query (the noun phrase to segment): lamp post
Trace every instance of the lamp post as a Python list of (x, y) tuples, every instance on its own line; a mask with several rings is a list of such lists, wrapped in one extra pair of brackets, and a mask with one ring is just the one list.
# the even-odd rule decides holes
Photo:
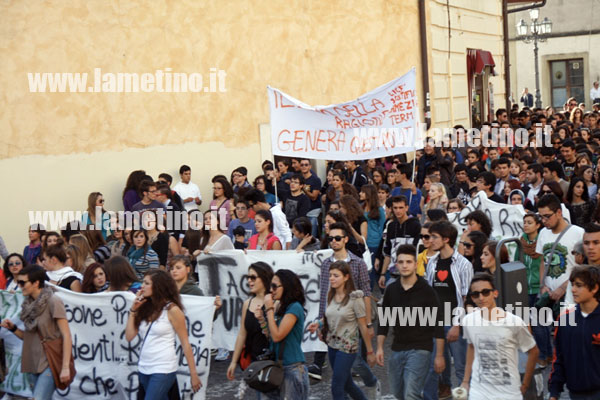
[[(535, 8), (529, 11), (531, 22), (530, 26), (522, 19), (518, 22), (516, 26), (518, 38), (527, 43), (533, 42), (534, 46), (535, 74), (535, 82), (536, 88), (535, 99), (535, 108), (541, 108), (542, 106), (541, 97), (539, 87), (539, 77), (538, 54), (538, 42), (545, 42), (547, 39), (547, 35), (551, 33), (552, 29), (552, 22), (546, 17), (540, 21), (539, 18), (539, 9)], [(528, 35), (528, 28), (530, 28), (530, 32)]]

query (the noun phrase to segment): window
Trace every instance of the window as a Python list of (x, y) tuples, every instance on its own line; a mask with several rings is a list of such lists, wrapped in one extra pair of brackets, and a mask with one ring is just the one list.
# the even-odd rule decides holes
[(570, 97), (575, 97), (579, 103), (585, 102), (584, 83), (584, 76), (583, 59), (572, 59), (570, 60), (563, 60), (551, 61), (551, 81), (552, 103), (553, 107), (562, 109), (563, 106)]

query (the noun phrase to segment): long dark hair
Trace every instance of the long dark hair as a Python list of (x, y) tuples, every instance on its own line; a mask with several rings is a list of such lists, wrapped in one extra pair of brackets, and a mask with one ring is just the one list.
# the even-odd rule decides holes
[(572, 203), (573, 199), (573, 193), (575, 185), (580, 182), (583, 184), (584, 189), (581, 198), (586, 202), (588, 202), (590, 198), (589, 199), (589, 194), (587, 185), (583, 178), (579, 177), (573, 177), (570, 182), (570, 184), (567, 192), (566, 199), (568, 203)]
[(470, 260), (472, 264), (474, 272), (482, 272), (483, 270), (481, 263), (481, 257), (483, 249), (485, 245), (489, 238), (482, 232), (478, 231), (473, 231), (468, 234), (468, 238), (473, 242), (474, 246), (473, 256)]
[(145, 273), (144, 278), (149, 277), (152, 282), (152, 294), (140, 307), (135, 315), (134, 325), (137, 329), (142, 321), (152, 322), (159, 318), (160, 315), (167, 304), (171, 303), (179, 307), (182, 311), (184, 310), (178, 288), (173, 278), (165, 271), (158, 269), (151, 269)]
[(256, 211), (256, 216), (259, 216), (266, 221), (269, 221), (269, 229), (268, 227), (269, 232), (273, 232), (274, 227), (273, 224), (274, 224), (272, 214), (269, 210), (261, 210), (263, 209)]
[(368, 209), (368, 218), (374, 220), (378, 220), (380, 216), (380, 209), (378, 196), (377, 189), (375, 185), (368, 184), (362, 186), (361, 190), (365, 195), (365, 202), (363, 207)]
[(89, 265), (86, 269), (84, 273), (83, 278), (81, 285), (83, 293), (96, 293), (97, 291), (94, 282), (95, 271), (99, 268), (103, 270), (106, 276), (106, 272), (104, 266), (101, 264), (96, 262)]
[(135, 272), (128, 259), (122, 256), (115, 255), (104, 262), (104, 268), (107, 279), (110, 283), (110, 291), (116, 291), (127, 290), (133, 283), (137, 281), (137, 277)]
[(124, 197), (127, 191), (134, 190), (139, 196), (139, 186), (141, 182), (146, 175), (146, 172), (143, 170), (137, 170), (130, 173), (127, 180), (126, 185), (121, 196)]
[(359, 203), (356, 198), (350, 195), (342, 195), (340, 198), (340, 205), (344, 207), (346, 216), (348, 220), (351, 224), (359, 220), (359, 218), (363, 215), (363, 211)]
[[(234, 196), (234, 192), (232, 186), (228, 180), (223, 176), (219, 175), (218, 175), (214, 177), (213, 176), (212, 183), (219, 183), (221, 184), (223, 188), (223, 192), (224, 196), (228, 199), (232, 199)], [(213, 199), (215, 198), (213, 193)]]
[(7, 280), (8, 279), (12, 278), (14, 279), (16, 277), (13, 277), (8, 266), (8, 262), (12, 257), (16, 257), (19, 258), (22, 264), (22, 269), (23, 269), (28, 266), (28, 265), (25, 259), (21, 254), (17, 253), (10, 253), (6, 258), (6, 260), (3, 267), (4, 274)]
[(280, 269), (273, 274), (278, 277), (282, 286), (282, 296), (280, 300), (280, 305), (276, 313), (279, 316), (283, 317), (288, 307), (295, 302), (299, 302), (304, 308), (305, 302), (305, 296), (303, 287), (300, 280), (296, 274), (290, 270), (286, 269)]
[(274, 275), (273, 271), (269, 264), (265, 262), (260, 261), (251, 264), (248, 268), (248, 270), (253, 270), (256, 272), (258, 279), (260, 279), (265, 289), (265, 294), (270, 293), (270, 284), (272, 279)]

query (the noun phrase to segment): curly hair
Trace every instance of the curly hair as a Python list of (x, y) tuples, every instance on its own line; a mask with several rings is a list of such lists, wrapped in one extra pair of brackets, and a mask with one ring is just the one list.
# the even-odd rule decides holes
[(141, 305), (135, 315), (134, 326), (138, 329), (141, 321), (152, 322), (159, 318), (164, 308), (170, 303), (179, 307), (182, 311), (184, 310), (178, 288), (172, 277), (165, 271), (158, 269), (151, 269), (145, 273), (144, 278), (149, 277), (152, 283), (152, 296), (146, 297), (146, 301)]
[(480, 210), (475, 210), (468, 214), (465, 219), (467, 223), (470, 221), (474, 221), (478, 223), (481, 227), (481, 231), (489, 238), (491, 234), (492, 230), (492, 225), (490, 220), (484, 212)]

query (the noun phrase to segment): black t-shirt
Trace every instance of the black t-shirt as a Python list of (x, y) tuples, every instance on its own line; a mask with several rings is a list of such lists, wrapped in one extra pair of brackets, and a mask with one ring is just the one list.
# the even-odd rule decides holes
[[(308, 187), (308, 191), (312, 192), (313, 190), (317, 190), (321, 191), (322, 184), (320, 178), (313, 173), (309, 178), (305, 179), (305, 186)], [(321, 196), (319, 195), (314, 201), (310, 200), (310, 210), (317, 209), (321, 209)]]
[(437, 294), (440, 301), (443, 314), (445, 311), (445, 303), (450, 302), (452, 311), (457, 306), (456, 287), (450, 268), (452, 263), (452, 257), (445, 259), (438, 258), (433, 283), (433, 287)]
[(306, 194), (302, 193), (297, 196), (290, 195), (285, 201), (284, 211), (287, 220), (291, 228), (293, 221), (299, 217), (303, 217), (307, 214), (310, 209), (310, 200)]

